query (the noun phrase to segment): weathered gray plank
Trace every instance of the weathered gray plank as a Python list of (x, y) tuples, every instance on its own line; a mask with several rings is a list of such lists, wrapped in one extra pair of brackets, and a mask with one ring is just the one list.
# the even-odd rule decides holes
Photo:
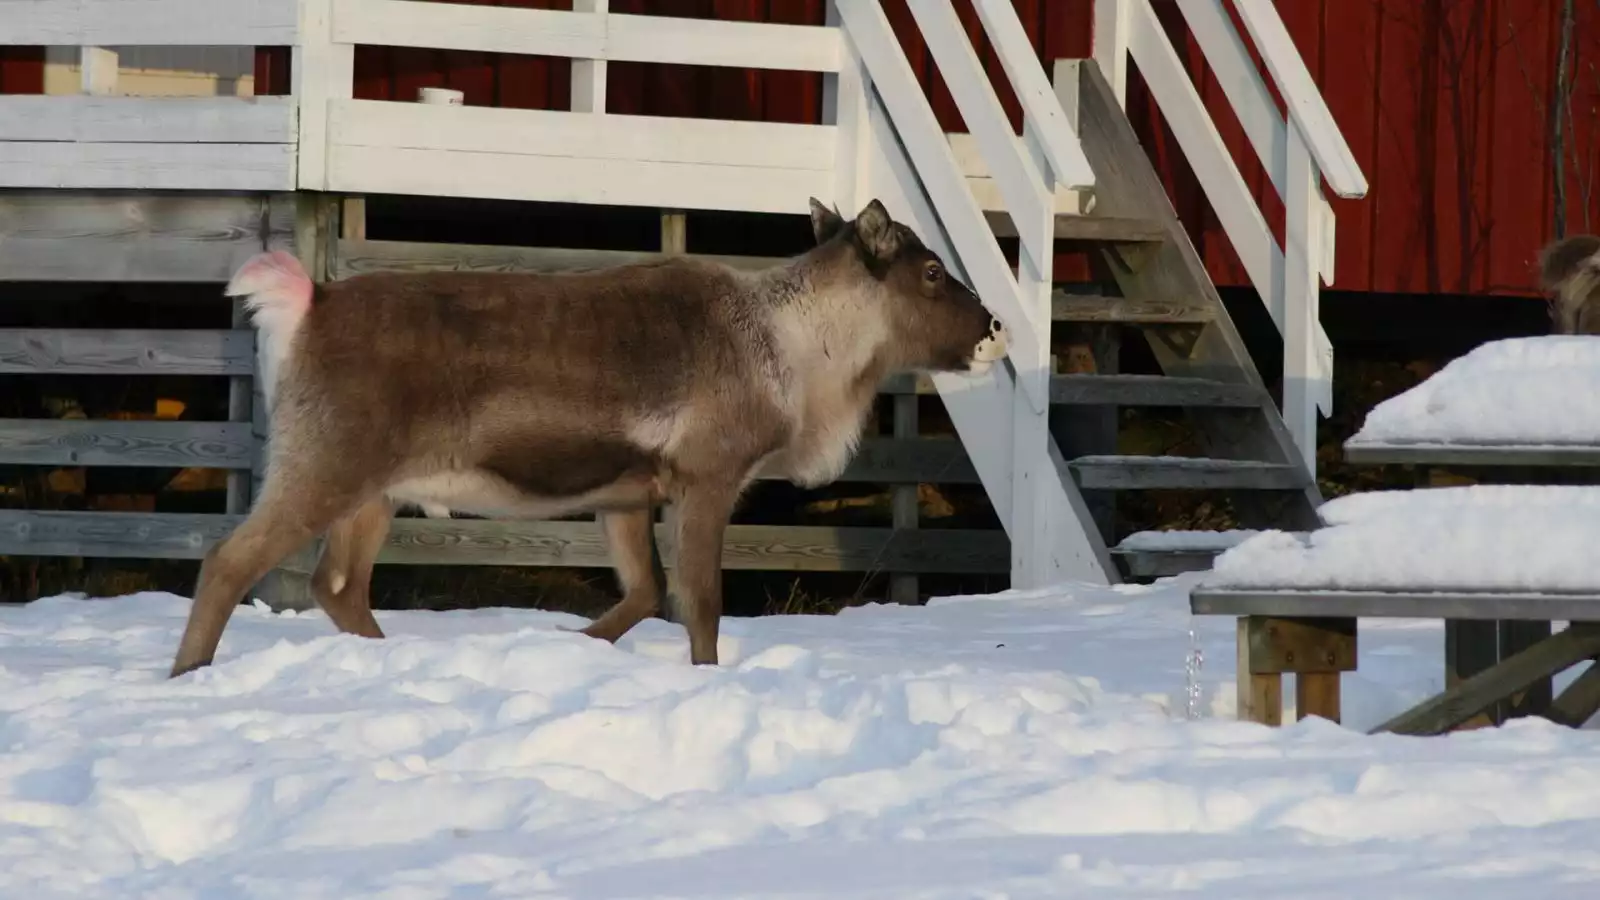
[(200, 559), (213, 543), (225, 537), (243, 517), (227, 515), (15, 510), (0, 510), (0, 555), (75, 556), (110, 558)]
[(1343, 447), (1345, 461), (1354, 464), (1465, 465), (1505, 467), (1600, 467), (1600, 445), (1439, 444), (1433, 443), (1399, 444), (1347, 443)]
[(1600, 710), (1600, 661), (1596, 661), (1572, 682), (1551, 703), (1544, 716), (1551, 721), (1574, 728), (1580, 728)]
[(295, 98), (278, 96), (246, 97), (144, 97), (73, 95), (0, 95), (0, 135), (11, 141), (60, 141), (248, 144), (255, 143), (293, 143), (295, 139)]
[(1315, 589), (1229, 588), (1199, 586), (1190, 592), (1190, 609), (1196, 615), (1258, 615), (1278, 617), (1330, 616), (1386, 618), (1423, 618), (1479, 620), (1510, 619), (1541, 621), (1564, 620), (1600, 620), (1600, 588), (1587, 592), (1498, 592), (1455, 589), (1396, 591)]
[[(229, 378), (228, 418), (230, 422), (240, 423), (250, 431), (250, 464), (243, 468), (230, 471), (227, 476), (226, 511), (230, 513), (244, 513), (249, 510), (253, 496), (253, 471), (260, 448), (253, 424), (254, 359), (247, 355), (243, 371)], [(243, 333), (247, 349), (254, 347), (254, 334), (248, 331), (238, 332), (239, 327), (246, 324), (248, 315), (244, 298), (233, 298), (231, 320), (236, 329), (228, 334)]]
[[(338, 280), (367, 272), (384, 271), (420, 272), (424, 271), (554, 272), (586, 270), (652, 261), (663, 257), (659, 251), (631, 251), (519, 247), (343, 239), (338, 241), (332, 267), (332, 278)], [(782, 258), (689, 254), (694, 258), (719, 262), (741, 269), (759, 269), (787, 261)]]
[(0, 187), (27, 189), (56, 188), (91, 190), (164, 190), (238, 192), (287, 190), (294, 187), (295, 145), (283, 143), (169, 143), (129, 142), (4, 141), (0, 143)]
[(1110, 552), (1120, 565), (1126, 577), (1152, 579), (1170, 577), (1190, 572), (1206, 571), (1211, 568), (1220, 550), (1183, 549), (1179, 550), (1135, 550), (1112, 548)]
[[(723, 564), (726, 569), (801, 571), (903, 571), (960, 573), (1001, 573), (1009, 568), (1009, 548), (1001, 531), (947, 530), (893, 531), (889, 529), (735, 525), (728, 527)], [(0, 554), (17, 555), (200, 559), (214, 542), (226, 536), (242, 517), (229, 515), (0, 510)], [(602, 532), (594, 522), (397, 519), (379, 562), (397, 564), (605, 567), (609, 565)], [(307, 572), (315, 560), (310, 548), (298, 554), (286, 567)], [(658, 525), (657, 534), (666, 564), (674, 564), (665, 529)]]
[(78, 0), (74, 2), (7, 2), (0, 6), (5, 12), (6, 30), (0, 37), (5, 43), (78, 45), (243, 46), (294, 44), (299, 36), (296, 17), (297, 5), (291, 0), (268, 0), (228, 5), (228, 15), (217, 15), (215, 0), (146, 0), (132, 3), (125, 0)]
[(249, 469), (253, 442), (248, 422), (145, 421), (61, 419), (50, 420), (0, 419), (0, 463), (26, 465), (195, 467), (233, 469)]
[[(1054, 220), (1054, 239), (1061, 240), (1105, 241), (1115, 243), (1159, 243), (1168, 239), (1163, 222), (1145, 218), (1098, 215), (1064, 214), (1058, 213)], [(1017, 232), (1009, 211), (993, 210), (983, 213), (996, 237), (1017, 238)]]
[(273, 215), (267, 195), (216, 195), (182, 192), (59, 191), (0, 191), (0, 281), (123, 281), (226, 282), (241, 263), (266, 246), (281, 245), (287, 238), (283, 216)]
[(250, 376), (253, 372), (254, 333), (247, 329), (194, 329), (190, 330), (9, 328), (0, 329), (0, 374), (140, 374)]
[(1434, 735), (1447, 731), (1498, 701), (1542, 678), (1546, 678), (1600, 652), (1600, 625), (1575, 621), (1570, 627), (1484, 671), (1463, 680), (1451, 688), (1372, 728), (1369, 734), (1390, 733), (1412, 735)]
[(893, 395), (935, 395), (939, 393), (928, 375), (920, 373), (902, 373), (887, 377), (880, 385), (878, 393)]
[(1216, 320), (1217, 314), (1215, 310), (1198, 301), (1141, 297), (1116, 297), (1055, 292), (1052, 296), (1052, 320), (1089, 323), (1117, 323), (1139, 325), (1162, 324), (1187, 324), (1204, 325)]
[[(1500, 661), (1499, 642), (1499, 622), (1464, 619), (1451, 619), (1444, 622), (1445, 688), (1452, 688), (1462, 681), (1490, 668)], [(1483, 714), (1481, 724), (1500, 724), (1506, 720), (1507, 704), (1495, 704)]]
[(867, 438), (839, 480), (858, 482), (967, 484), (979, 484), (977, 474), (959, 440), (935, 438), (902, 439), (886, 438)]
[(1068, 462), (1083, 489), (1127, 490), (1136, 489), (1242, 489), (1285, 490), (1301, 487), (1305, 477), (1304, 471), (1292, 466), (1254, 461), (1172, 457), (1117, 456), (1081, 456)]
[[(970, 573), (1007, 571), (1010, 551), (1001, 531), (942, 530), (895, 531), (891, 529), (734, 525), (727, 528), (723, 562), (725, 569), (801, 571), (858, 571), (865, 570)], [(396, 519), (394, 533), (379, 561), (411, 564), (464, 564), (609, 566), (599, 526), (585, 522), (508, 522), (458, 519), (446, 520)], [(657, 539), (665, 566), (675, 566), (675, 554), (665, 526), (657, 525)]]
[[(893, 527), (898, 530), (916, 529), (919, 524), (919, 487), (915, 484), (900, 484), (892, 488), (891, 513)], [(903, 393), (893, 399), (892, 425), (894, 437), (901, 440), (915, 440), (919, 433), (919, 413), (917, 396)], [(919, 598), (918, 578), (911, 574), (896, 574), (890, 578), (888, 595), (890, 603), (915, 604)]]
[[(894, 484), (977, 484), (978, 477), (963, 446), (957, 440), (937, 438), (898, 439), (892, 438), (867, 438), (837, 481)], [(0, 462), (5, 461), (4, 426), (0, 423)], [(764, 475), (758, 480), (786, 480), (778, 476)], [(120, 464), (110, 463), (76, 462), (81, 465)], [(33, 424), (39, 420), (10, 420)], [(174, 423), (181, 424), (208, 425), (212, 423)], [(119, 422), (114, 425), (141, 424)], [(92, 432), (97, 430), (91, 427), (83, 430)], [(153, 463), (119, 463), (148, 465)], [(98, 420), (89, 425), (102, 424)], [(186, 465), (201, 465), (193, 462)]]
[(1262, 403), (1262, 392), (1252, 385), (1220, 382), (1206, 379), (1151, 375), (1104, 375), (1075, 374), (1053, 376), (1051, 380), (1051, 402), (1057, 404), (1151, 406), (1215, 406), (1256, 407)]

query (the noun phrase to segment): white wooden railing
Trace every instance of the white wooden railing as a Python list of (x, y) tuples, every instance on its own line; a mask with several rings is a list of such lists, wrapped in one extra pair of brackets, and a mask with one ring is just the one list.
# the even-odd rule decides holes
[[(809, 195), (833, 202), (850, 215), (875, 196), (927, 238), (1007, 325), (1013, 340), (1012, 363), (982, 382), (940, 377), (938, 387), (1012, 541), (1014, 581), (1020, 588), (1070, 576), (1106, 582), (1112, 570), (1104, 549), (1086, 538), (1070, 483), (1051, 454), (1047, 428), (1053, 215), (1079, 209), (1075, 190), (1092, 186), (1093, 176), (1009, 0), (977, 0), (976, 7), (1027, 118), (1023, 136), (1013, 133), (989, 81), (947, 0), (912, 0), (910, 8), (972, 133), (945, 135), (875, 0), (836, 0), (823, 27), (611, 14), (605, 0), (577, 0), (571, 12), (393, 0), (34, 0), (6, 3), (0, 42), (97, 47), (120, 44), (291, 44), (293, 96), (252, 103), (235, 98), (159, 102), (116, 96), (114, 55), (88, 51), (83, 98), (0, 98), (0, 120), (32, 131), (0, 127), (0, 186), (237, 189), (416, 194), (804, 214)], [(361, 44), (568, 57), (574, 64), (570, 112), (354, 100), (354, 50)], [(815, 125), (616, 115), (605, 110), (606, 65), (613, 60), (816, 71), (828, 79), (829, 117)], [(1019, 233), (1023, 265), (1013, 274), (982, 212), (1007, 210)], [(222, 155), (261, 146), (288, 147), (287, 163), (265, 174), (226, 163)], [(85, 180), (74, 162), (103, 158), (104, 170)], [(233, 139), (198, 156), (189, 142)], [(50, 126), (21, 124), (46, 111)]]
[(119, 82), (119, 54), (111, 47), (239, 47), (292, 44), (298, 32), (296, 0), (6, 0), (0, 3), (0, 44), (75, 48), (81, 76), (78, 92), (64, 95), (0, 96), (0, 187), (185, 189), (223, 191), (285, 191), (295, 186), (295, 102), (289, 97), (194, 96), (127, 96)]
[(1014, 342), (1008, 365), (980, 384), (959, 376), (938, 376), (934, 380), (1012, 543), (1012, 585), (1028, 589), (1068, 578), (1109, 581), (1112, 565), (1085, 526), (1090, 523), (1070, 479), (1052, 455), (1048, 425), (1052, 272), (1055, 205), (1050, 199), (1058, 188), (1091, 189), (1095, 181), (1079, 143), (1009, 0), (974, 0), (974, 7), (1025, 114), (1020, 138), (1012, 129), (988, 77), (948, 0), (909, 0), (910, 10), (1015, 224), (1019, 240), (1019, 265), (1013, 274), (960, 172), (934, 115), (879, 4), (873, 0), (836, 0), (835, 11), (845, 37), (846, 66), (839, 80), (861, 95), (854, 134), (842, 123), (840, 139), (882, 159), (877, 169), (857, 167), (856, 197), (866, 189), (883, 198), (896, 216), (910, 222), (1006, 324)]
[(1287, 106), (1287, 116), (1279, 110), (1220, 0), (1175, 0), (1285, 206), (1285, 243), (1280, 247), (1190, 77), (1148, 0), (1096, 0), (1094, 56), (1120, 97), (1124, 96), (1128, 59), (1134, 60), (1284, 341), (1283, 411), (1287, 426), (1312, 473), (1316, 472), (1316, 415), (1332, 413), (1333, 350), (1319, 320), (1320, 284), (1334, 284), (1335, 218), (1321, 191), (1322, 180), (1341, 198), (1364, 197), (1368, 186), (1364, 177), (1271, 0), (1233, 0), (1233, 5)]
[[(982, 381), (942, 376), (934, 380), (1013, 545), (1013, 584), (1034, 587), (1067, 577), (1106, 582), (1113, 570), (1051, 445), (1047, 429), (1053, 215), (1078, 210), (1076, 193), (1095, 183), (1078, 141), (1009, 0), (972, 0), (1025, 116), (1022, 135), (1014, 132), (949, 0), (908, 0), (916, 23), (971, 133), (944, 134), (877, 0), (832, 0), (825, 26), (805, 26), (612, 14), (605, 0), (577, 0), (571, 12), (392, 0), (32, 0), (1, 3), (0, 43), (86, 46), (82, 93), (74, 97), (0, 97), (0, 186), (291, 190), (415, 194), (803, 214), (809, 195), (834, 202), (849, 215), (876, 196), (927, 240), (1005, 322), (1014, 340), (1010, 362)], [(1317, 187), (1324, 176), (1341, 196), (1360, 196), (1366, 185), (1268, 0), (1234, 0), (1291, 111), (1278, 113), (1218, 0), (1177, 0), (1289, 209), (1286, 247), (1278, 246), (1147, 0), (1097, 0), (1096, 58), (1118, 88), (1130, 58), (1138, 64), (1286, 340), (1284, 412), (1308, 462), (1313, 461), (1315, 410), (1330, 408), (1331, 351), (1317, 321), (1318, 275), (1331, 284), (1333, 218)], [(354, 48), (360, 44), (557, 56), (574, 60), (570, 112), (354, 100)], [(616, 115), (605, 110), (606, 66), (613, 60), (815, 71), (826, 76), (826, 117), (815, 125)], [(293, 45), (292, 98), (144, 98), (116, 96), (116, 58), (105, 46), (138, 45)], [(982, 213), (1007, 211), (1019, 234), (1020, 264), (1013, 273)]]

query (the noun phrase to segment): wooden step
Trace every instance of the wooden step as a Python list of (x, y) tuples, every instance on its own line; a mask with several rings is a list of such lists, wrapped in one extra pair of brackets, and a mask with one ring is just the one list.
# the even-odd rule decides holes
[(1222, 531), (1199, 530), (1170, 532), (1156, 531), (1136, 532), (1109, 549), (1114, 560), (1122, 570), (1125, 577), (1137, 579), (1152, 579), (1168, 577), (1189, 572), (1209, 570), (1218, 555), (1258, 532), (1254, 530)]
[(1053, 376), (1051, 380), (1051, 402), (1055, 404), (1190, 407), (1257, 407), (1266, 395), (1262, 389), (1254, 385), (1229, 383), (1200, 378), (1153, 375), (1109, 375), (1076, 374)]
[[(1157, 220), (1142, 218), (1073, 214), (1056, 214), (1053, 237), (1058, 240), (1099, 241), (1120, 244), (1158, 244), (1167, 241), (1165, 226)], [(984, 216), (997, 237), (1014, 238), (1018, 236), (1014, 223), (1007, 211), (986, 211)]]
[(1222, 551), (1213, 549), (1127, 550), (1112, 547), (1109, 554), (1120, 569), (1124, 578), (1135, 580), (1167, 578), (1191, 572), (1204, 572), (1212, 568), (1215, 559)]
[(1218, 489), (1289, 490), (1304, 488), (1308, 475), (1298, 467), (1268, 462), (1164, 456), (1093, 455), (1075, 458), (1067, 463), (1082, 488), (1088, 490), (1190, 489), (1199, 490)]
[(1209, 324), (1217, 319), (1216, 310), (1203, 302), (1190, 300), (1135, 298), (1074, 294), (1057, 291), (1052, 294), (1052, 319), (1058, 321), (1110, 324), (1117, 323), (1136, 325)]

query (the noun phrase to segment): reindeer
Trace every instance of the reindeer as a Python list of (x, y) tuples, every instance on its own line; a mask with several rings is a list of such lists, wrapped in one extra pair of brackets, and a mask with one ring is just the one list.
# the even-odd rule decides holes
[(1552, 242), (1540, 252), (1541, 287), (1547, 292), (1551, 318), (1557, 332), (1563, 334), (1600, 334), (1600, 235), (1577, 235)]
[(224, 293), (244, 297), (259, 336), (263, 388), (270, 410), (270, 452), (263, 485), (248, 518), (204, 556), (192, 606), (171, 672), (173, 678), (211, 663), (230, 615), (246, 590), (287, 557), (325, 532), (328, 537), (311, 582), (313, 597), (341, 632), (383, 638), (370, 606), (369, 577), (398, 503), (506, 518), (549, 518), (591, 510), (601, 522), (623, 598), (581, 632), (612, 643), (658, 609), (662, 596), (653, 562), (653, 513), (663, 503), (675, 508), (677, 559), (669, 592), (688, 632), (691, 664), (717, 665), (723, 533), (744, 489), (762, 474), (814, 488), (837, 478), (854, 454), (879, 383), (889, 374), (915, 370), (984, 373), (1007, 353), (1005, 328), (918, 237), (874, 199), (850, 222), (812, 198), (809, 205), (816, 246), (788, 262), (752, 273), (686, 257), (563, 274), (373, 273), (315, 285), (291, 254), (261, 253), (240, 267)]

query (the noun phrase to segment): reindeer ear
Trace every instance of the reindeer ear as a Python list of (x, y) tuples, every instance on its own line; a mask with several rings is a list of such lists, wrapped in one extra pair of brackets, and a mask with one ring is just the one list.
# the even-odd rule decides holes
[(844, 227), (845, 222), (840, 214), (835, 210), (830, 210), (813, 196), (810, 200), (810, 217), (816, 242), (820, 245), (826, 242), (836, 235)]
[(892, 220), (884, 206), (875, 197), (862, 211), (855, 220), (855, 228), (858, 242), (869, 255), (880, 260), (889, 260), (899, 251), (900, 241)]

